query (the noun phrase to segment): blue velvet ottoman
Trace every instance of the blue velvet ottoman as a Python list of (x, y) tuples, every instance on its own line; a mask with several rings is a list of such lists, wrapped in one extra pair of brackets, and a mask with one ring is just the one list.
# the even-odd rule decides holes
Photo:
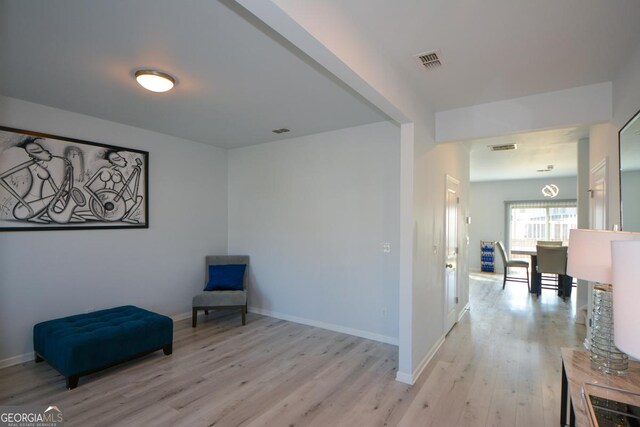
[(66, 379), (67, 388), (72, 389), (77, 386), (79, 377), (149, 353), (162, 349), (166, 355), (172, 354), (173, 324), (171, 318), (130, 305), (47, 321), (35, 325), (33, 332), (34, 347), (37, 362), (45, 360), (60, 372)]

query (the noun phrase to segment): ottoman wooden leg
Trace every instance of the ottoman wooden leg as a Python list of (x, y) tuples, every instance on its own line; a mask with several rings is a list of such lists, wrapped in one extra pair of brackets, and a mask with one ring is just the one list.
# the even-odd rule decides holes
[(246, 314), (243, 306), (240, 310), (241, 312), (242, 321), (242, 325), (246, 325)]
[(163, 347), (163, 351), (165, 355), (171, 355), (172, 353), (172, 344), (170, 344)]
[(45, 360), (37, 354), (35, 354), (35, 362), (38, 363), (42, 362)]
[(197, 324), (197, 310), (198, 309), (194, 308), (192, 310), (192, 327), (195, 328)]
[(73, 375), (69, 377), (66, 377), (66, 388), (70, 390), (76, 388), (78, 384), (79, 378), (79, 376), (75, 375)]

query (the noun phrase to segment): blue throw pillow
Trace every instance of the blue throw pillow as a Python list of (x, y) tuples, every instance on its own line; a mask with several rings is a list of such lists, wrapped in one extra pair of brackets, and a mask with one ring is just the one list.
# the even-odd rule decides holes
[(243, 281), (246, 265), (244, 264), (228, 264), (224, 265), (208, 265), (209, 273), (209, 280), (204, 291), (236, 290), (243, 290)]

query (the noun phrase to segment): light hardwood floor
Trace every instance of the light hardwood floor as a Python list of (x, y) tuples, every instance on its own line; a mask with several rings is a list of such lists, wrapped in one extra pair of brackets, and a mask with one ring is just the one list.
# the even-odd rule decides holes
[(251, 314), (245, 327), (241, 327), (238, 315), (211, 314), (193, 330), (188, 319), (175, 323), (174, 354), (166, 357), (160, 352), (81, 379), (78, 389), (65, 391), (63, 378), (47, 364), (30, 362), (0, 370), (0, 405), (54, 404), (62, 409), (69, 426), (370, 426), (558, 426), (561, 370), (560, 346), (579, 346), (584, 338), (585, 327), (573, 324), (573, 302), (565, 302), (547, 289), (539, 299), (529, 295), (523, 283), (509, 283), (503, 292), (499, 275), (471, 274), (471, 309), (449, 334), (444, 344), (415, 386), (407, 386), (394, 380), (397, 366), (397, 347), (303, 325)]

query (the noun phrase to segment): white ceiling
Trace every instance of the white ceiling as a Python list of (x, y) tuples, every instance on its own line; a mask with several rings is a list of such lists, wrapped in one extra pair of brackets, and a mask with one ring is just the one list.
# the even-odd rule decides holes
[[(231, 0), (139, 0), (124, 2), (109, 0), (0, 0), (0, 90), (2, 94), (222, 147), (235, 147), (380, 121), (388, 118)], [(276, 0), (277, 4), (295, 5), (329, 27), (347, 28), (371, 46), (405, 77), (406, 83), (437, 111), (613, 80), (629, 53), (640, 45), (640, 2), (636, 0), (486, 0), (482, 1), (412, 0)], [(132, 77), (135, 68), (153, 67), (177, 76), (178, 86), (167, 94), (155, 94), (141, 90)], [(436, 48), (441, 49), (444, 67), (430, 72), (420, 70), (411, 55)], [(270, 130), (282, 127), (293, 129), (290, 134), (275, 135)]]
[[(308, 0), (302, 3), (297, 0), (276, 0), (283, 8), (315, 17), (322, 22), (349, 28), (362, 44), (364, 40), (404, 75), (406, 81), (427, 100), (435, 111), (439, 111), (615, 80), (619, 70), (640, 44), (640, 3), (636, 0), (541, 0), (531, 1), (491, 0), (462, 2), (442, 0), (403, 0), (391, 2), (387, 0)], [(466, 142), (470, 149), (470, 176), (472, 181), (504, 180), (577, 176), (577, 140), (589, 136), (588, 124), (573, 128), (541, 131)], [(444, 66), (426, 71), (417, 65), (413, 55), (438, 49)], [(486, 146), (512, 143), (518, 143), (518, 150), (509, 152), (492, 152)], [(553, 171), (539, 173), (547, 165), (554, 165)]]
[[(222, 147), (236, 147), (386, 120), (384, 115), (232, 1), (156, 0), (115, 1), (111, 0), (58, 0), (54, 1), (10, 0), (0, 2), (0, 92), (5, 95)], [(132, 74), (138, 68), (154, 68), (168, 72), (177, 78), (178, 84), (172, 91), (164, 94), (151, 93), (138, 86)], [(291, 129), (291, 133), (276, 135), (270, 131), (284, 127)]]
[[(603, 82), (612, 81), (629, 53), (635, 51), (640, 43), (640, 2), (636, 0), (495, 0), (469, 1), (433, 0), (304, 0), (276, 0), (284, 9), (301, 10), (329, 25), (349, 26), (391, 63), (403, 71), (407, 81), (429, 101), (435, 111), (439, 111)], [(444, 67), (427, 72), (417, 66), (412, 55), (435, 49), (441, 49)]]
[[(471, 182), (508, 180), (537, 178), (549, 178), (577, 176), (577, 146), (579, 139), (589, 136), (588, 126), (571, 128), (541, 131), (511, 135), (497, 138), (488, 138), (473, 140), (466, 142), (470, 150), (470, 178)], [(489, 145), (517, 144), (517, 149), (508, 151), (490, 151)], [(552, 171), (544, 172), (536, 172), (540, 169), (546, 169), (548, 165), (553, 165)]]

